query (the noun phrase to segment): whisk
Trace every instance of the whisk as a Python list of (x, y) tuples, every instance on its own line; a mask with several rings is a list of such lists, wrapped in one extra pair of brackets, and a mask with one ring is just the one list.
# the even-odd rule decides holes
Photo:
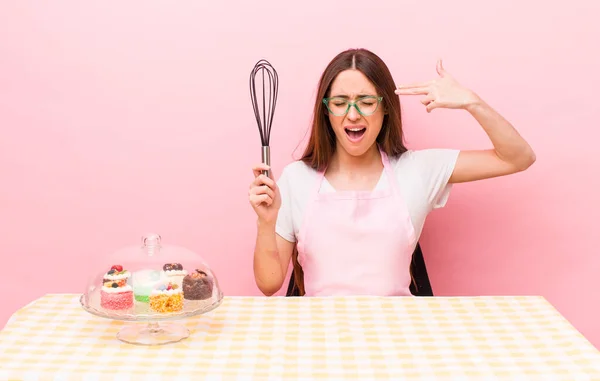
[[(262, 147), (262, 162), (270, 167), (270, 136), (272, 123), (276, 105), (278, 92), (278, 74), (271, 64), (267, 60), (261, 59), (255, 65), (250, 75), (250, 94), (255, 115), (259, 130)], [(262, 93), (259, 86), (259, 94), (257, 95), (256, 79), (260, 72), (262, 75)], [(263, 174), (269, 176), (269, 171), (263, 171)]]

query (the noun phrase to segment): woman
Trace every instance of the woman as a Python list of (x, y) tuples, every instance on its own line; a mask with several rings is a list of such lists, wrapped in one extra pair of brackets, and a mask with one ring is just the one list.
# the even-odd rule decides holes
[[(535, 155), (530, 146), (507, 121), (472, 91), (461, 86), (438, 62), (437, 66), (438, 78), (428, 82), (396, 87), (387, 66), (378, 56), (364, 49), (353, 49), (341, 53), (330, 62), (321, 77), (316, 100), (310, 139), (301, 159), (286, 166), (277, 183), (260, 172), (270, 168), (262, 163), (253, 167), (254, 178), (249, 191), (249, 200), (257, 215), (257, 237), (254, 255), (254, 273), (257, 286), (266, 295), (271, 296), (283, 286), (291, 259), (299, 276), (297, 280), (305, 296), (356, 295), (409, 296), (411, 258), (427, 215), (431, 210), (445, 205), (452, 184), (478, 180), (511, 174), (525, 170), (535, 162)], [(398, 95), (420, 95), (428, 113), (438, 108), (464, 109), (474, 117), (489, 137), (494, 148), (487, 150), (463, 151), (445, 149), (409, 150), (404, 146)]]

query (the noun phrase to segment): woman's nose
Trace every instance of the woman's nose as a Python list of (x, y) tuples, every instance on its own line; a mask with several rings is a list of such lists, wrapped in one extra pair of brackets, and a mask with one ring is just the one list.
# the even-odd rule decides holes
[(350, 107), (350, 109), (348, 112), (347, 117), (351, 120), (356, 120), (360, 118), (360, 114), (357, 111), (355, 107)]

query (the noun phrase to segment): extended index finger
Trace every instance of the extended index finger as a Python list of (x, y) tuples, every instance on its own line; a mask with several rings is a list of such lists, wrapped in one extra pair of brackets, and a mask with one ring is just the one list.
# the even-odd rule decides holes
[(427, 94), (431, 91), (429, 87), (415, 87), (413, 88), (398, 88), (395, 92), (396, 94), (401, 95), (416, 95)]

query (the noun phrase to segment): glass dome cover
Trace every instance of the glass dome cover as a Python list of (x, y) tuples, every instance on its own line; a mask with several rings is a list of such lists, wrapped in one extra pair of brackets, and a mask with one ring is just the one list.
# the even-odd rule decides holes
[(223, 295), (216, 276), (200, 255), (186, 248), (163, 244), (160, 234), (148, 234), (142, 237), (141, 245), (125, 247), (98, 261), (87, 282), (86, 288), (81, 297), (81, 304), (85, 310), (95, 315), (118, 320), (141, 321), (152, 321), (174, 319), (202, 314), (212, 310), (220, 305)]

